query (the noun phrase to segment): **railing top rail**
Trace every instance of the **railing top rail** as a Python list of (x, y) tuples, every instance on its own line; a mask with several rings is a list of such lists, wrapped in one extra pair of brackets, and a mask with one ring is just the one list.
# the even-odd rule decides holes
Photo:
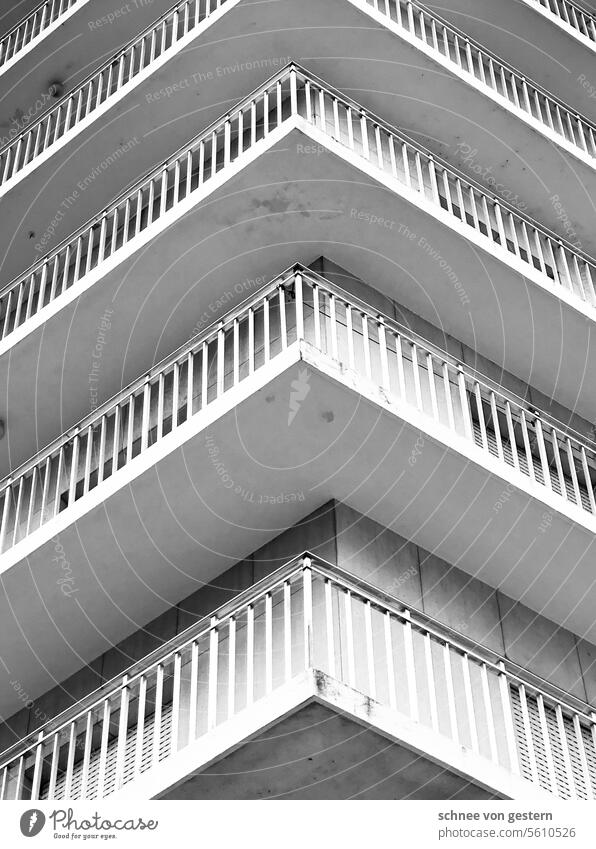
[(227, 326), (249, 309), (251, 305), (259, 302), (268, 294), (287, 282), (299, 271), (310, 283), (323, 287), (349, 305), (361, 311), (374, 320), (382, 319), (385, 326), (461, 371), (485, 389), (531, 413), (539, 412), (541, 420), (561, 433), (574, 439), (596, 453), (596, 442), (536, 407), (524, 399), (511, 392), (411, 329), (379, 311), (311, 269), (298, 263), (289, 267), (243, 300), (232, 310), (214, 321), (161, 360), (49, 443), (41, 450), (0, 479), (0, 492), (12, 481), (19, 478), (41, 463), (76, 434), (98, 422), (117, 405), (140, 389), (146, 381), (152, 380), (163, 371), (213, 337), (221, 326)]
[(63, 729), (88, 711), (98, 707), (105, 699), (134, 684), (137, 679), (168, 660), (211, 631), (213, 627), (219, 627), (247, 607), (255, 605), (286, 582), (297, 577), (306, 569), (310, 569), (315, 575), (332, 581), (341, 587), (404, 620), (408, 620), (417, 628), (440, 640), (449, 642), (451, 647), (488, 666), (498, 674), (505, 673), (508, 679), (545, 695), (547, 699), (571, 710), (587, 723), (595, 723), (593, 706), (583, 701), (472, 639), (458, 632), (434, 618), (415, 609), (366, 580), (309, 552), (305, 552), (292, 559), (174, 637), (58, 715), (1, 753), (0, 767), (39, 742), (40, 734), (45, 739)]
[(231, 116), (238, 113), (275, 83), (287, 79), (293, 71), (305, 82), (313, 83), (349, 108), (366, 116), (374, 124), (439, 165), (446, 171), (511, 213), (514, 217), (525, 222), (588, 263), (596, 270), (596, 260), (545, 225), (500, 197), (489, 188), (482, 185), (472, 177), (459, 170), (399, 129), (382, 119), (295, 62), (290, 62), (260, 85), (249, 94), (161, 162), (146, 172), (114, 197), (109, 205), (93, 216), (55, 246), (53, 250), (42, 256), (9, 282), (0, 288), (0, 298), (57, 256), (64, 248), (100, 222), (103, 216), (128, 198), (148, 181), (153, 179), (177, 160), (186, 152), (207, 138)]

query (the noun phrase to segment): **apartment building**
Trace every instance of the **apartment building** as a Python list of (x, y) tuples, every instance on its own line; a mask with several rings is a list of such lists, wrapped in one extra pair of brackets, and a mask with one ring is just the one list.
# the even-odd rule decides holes
[(0, 20), (0, 203), (4, 225), (0, 233), (0, 799), (20, 799), (593, 799), (596, 793), (596, 634), (595, 609), (596, 453), (596, 259), (596, 16), (572, 0), (451, 0), (449, 6), (406, 0), (181, 0), (48, 0), (40, 5), (24, 0)]

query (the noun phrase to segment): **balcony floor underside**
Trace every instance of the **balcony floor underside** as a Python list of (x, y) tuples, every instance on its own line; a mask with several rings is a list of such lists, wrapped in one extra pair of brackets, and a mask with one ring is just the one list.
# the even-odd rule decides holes
[[(593, 422), (596, 415), (596, 396), (586, 388), (596, 366), (593, 325), (587, 315), (562, 302), (545, 277), (544, 287), (529, 280), (508, 263), (516, 257), (506, 252), (501, 260), (487, 238), (485, 251), (375, 177), (374, 169), (366, 173), (344, 147), (332, 152), (327, 139), (303, 122), (304, 132), (291, 130), (213, 191), (209, 189), (183, 217), (173, 210), (167, 227), (158, 221), (137, 249), (134, 240), (114, 255), (114, 261), (88, 286), (86, 277), (18, 330), (16, 345), (9, 334), (0, 363), (0, 416), (7, 422), (8, 434), (0, 444), (0, 473), (5, 474), (90, 412), (92, 387), (100, 404), (196, 332), (203, 329), (296, 260), (308, 264), (322, 254), (504, 369)], [(320, 144), (322, 150), (313, 154), (303, 150)], [(109, 325), (100, 326), (108, 308)], [(489, 376), (499, 382), (500, 370)], [(99, 339), (101, 356), (94, 359)]]
[(252, 739), (245, 741), (241, 747), (159, 797), (180, 800), (219, 799), (416, 799), (484, 800), (494, 798), (491, 794), (442, 767), (348, 718), (317, 702), (311, 702)]
[[(548, 616), (595, 640), (590, 545), (594, 535), (542, 499), (544, 489), (520, 479), (511, 485), (487, 459), (488, 469), (459, 450), (439, 441), (427, 418), (404, 405), (388, 404), (373, 386), (331, 365), (330, 359), (304, 351), (299, 363), (296, 343), (222, 397), (4, 555), (3, 594), (0, 609), (2, 656), (9, 669), (18, 669), (21, 686), (34, 698), (248, 554), (334, 496)], [(296, 379), (309, 387), (292, 422), (287, 424)], [(17, 692), (5, 692), (0, 714), (9, 715), (20, 706)], [(544, 534), (539, 531), (545, 512), (550, 509), (550, 524)], [(510, 496), (500, 512), (493, 508), (506, 490)], [(569, 585), (569, 563), (576, 563)]]
[[(593, 197), (596, 193), (596, 169), (565, 150), (478, 89), (425, 54), (346, 0), (280, 0), (272, 4), (228, 0), (218, 21), (207, 20), (191, 42), (154, 70), (150, 67), (74, 130), (5, 186), (13, 224), (0, 234), (0, 274), (6, 283), (100, 210), (135, 177), (155, 166), (292, 58), (384, 119), (398, 126), (472, 177), (483, 172), (501, 186), (501, 198), (518, 196), (530, 214), (565, 236), (557, 210), (549, 198), (557, 194), (585, 251), (595, 253)], [(103, 162), (123, 145), (125, 152), (106, 168)], [(529, 148), (532, 152), (531, 163), (523, 155)]]

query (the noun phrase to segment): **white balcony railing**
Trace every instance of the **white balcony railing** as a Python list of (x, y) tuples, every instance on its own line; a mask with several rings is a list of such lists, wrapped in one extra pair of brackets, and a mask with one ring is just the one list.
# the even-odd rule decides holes
[(588, 39), (593, 43), (596, 43), (596, 19), (594, 15), (570, 0), (531, 0), (530, 1), (547, 10), (557, 18)]
[(45, 0), (43, 2), (0, 38), (0, 71), (12, 59), (23, 50), (36, 38), (62, 17), (78, 0)]
[(546, 283), (556, 289), (562, 288), (582, 303), (596, 306), (596, 263), (470, 180), (464, 178), (392, 128), (296, 66), (290, 65), (261, 87), (225, 117), (214, 124), (116, 200), (110, 206), (0, 292), (0, 336), (3, 341), (77, 283), (125, 247), (133, 244), (138, 235), (233, 163), (239, 162), (275, 129), (299, 116), (394, 181), (392, 188), (406, 187), (486, 239), (495, 248), (522, 261), (541, 274)]
[(318, 669), (481, 757), (561, 798), (595, 799), (596, 788), (596, 726), (588, 708), (506, 660), (472, 643), (434, 620), (409, 610), (387, 594), (308, 554), (284, 566), (162, 647), (8, 750), (0, 760), (0, 799), (102, 799), (161, 765), (190, 744), (269, 695), (307, 669)]
[[(99, 69), (0, 149), (0, 187), (38, 157), (165, 54), (176, 50), (179, 42), (225, 4), (225, 0), (182, 0), (121, 50)], [(562, 102), (462, 33), (417, 3), (410, 0), (349, 0), (364, 10), (372, 8), (416, 40), (420, 41), (446, 59), (456, 68), (467, 73), (591, 157), (596, 157), (596, 125), (567, 107)]]
[(430, 423), (439, 423), (518, 473), (522, 488), (529, 478), (585, 514), (595, 515), (596, 452), (593, 445), (483, 377), (458, 363), (450, 356), (307, 269), (301, 267), (282, 275), (214, 326), (192, 340), (14, 472), (0, 483), (0, 551), (4, 552), (53, 519), (129, 465), (141, 453), (236, 386), (296, 342), (305, 341), (334, 361), (340, 361), (367, 381), (428, 416)]

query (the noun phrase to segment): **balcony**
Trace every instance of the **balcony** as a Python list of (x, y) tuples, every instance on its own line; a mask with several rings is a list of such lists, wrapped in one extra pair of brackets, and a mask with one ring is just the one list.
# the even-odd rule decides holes
[[(459, 798), (594, 799), (596, 791), (596, 726), (589, 707), (423, 615), (404, 607), (393, 597), (323, 561), (305, 554), (273, 573), (86, 698), (7, 750), (0, 760), (0, 798), (36, 800), (228, 797), (247, 798), (283, 794), (284, 788), (271, 785), (270, 770), (258, 769), (266, 738), (251, 755), (250, 784), (226, 767), (226, 758), (260, 732), (304, 711), (312, 703), (354, 722), (360, 730), (347, 745), (356, 748), (364, 725), (392, 742), (392, 766), (408, 751), (416, 755), (413, 772), (425, 771), (428, 798)], [(358, 770), (348, 769), (317, 791), (324, 797), (350, 798), (357, 789)], [(401, 797), (406, 778), (394, 778), (388, 797)]]
[[(217, 118), (222, 108), (237, 101), (252, 86), (261, 85), (281, 56), (299, 58), (304, 51), (303, 27), (310, 21), (307, 56), (310, 68), (347, 92), (353, 92), (369, 107), (433, 147), (453, 165), (471, 169), (492, 165), (502, 182), (492, 181), (501, 193), (562, 234), (560, 207), (544, 198), (556, 196), (574, 227), (574, 239), (588, 251), (596, 252), (590, 196), (596, 192), (596, 125), (575, 112), (464, 35), (410, 2), (384, 4), (363, 0), (325, 0), (325, 27), (321, 27), (322, 3), (281, 0), (268, 10), (266, 33), (259, 22), (262, 6), (245, 0), (232, 0), (216, 5), (192, 2), (180, 3), (33, 122), (0, 150), (0, 195), (9, 196), (15, 223), (27, 219), (27, 227), (7, 233), (0, 247), (3, 275), (8, 280), (51, 248), (59, 234), (66, 234), (106, 204), (130, 179), (132, 166), (136, 175), (166, 157), (173, 146), (181, 145), (195, 132), (197, 116), (202, 126)], [(532, 170), (514, 151), (532, 148)], [(410, 69), (397, 79), (391, 70), (397, 63)], [(376, 85), (363, 87), (363, 67)], [(154, 127), (155, 102), (159, 101), (160, 126)], [(255, 63), (254, 55), (268, 57), (273, 49), (278, 56)], [(43, 164), (52, 159), (50, 183)], [(344, 33), (341, 40), (329, 38), (330, 31)], [(464, 152), (475, 151), (472, 165)], [(461, 116), (475, 114), (473, 123)]]
[(557, 94), (566, 103), (581, 114), (594, 120), (596, 114), (591, 75), (596, 47), (596, 19), (592, 10), (568, 0), (522, 0), (496, 4), (488, 0), (452, 0), (448, 3), (437, 0), (429, 0), (430, 13), (438, 13), (508, 61), (521, 73), (541, 82), (546, 89)]
[[(158, 17), (162, 9), (167, 9), (172, 0), (139, 0), (127, 4), (115, 4), (109, 0), (46, 0), (40, 3), (17, 3), (20, 14), (27, 5), (30, 9), (26, 15), (0, 34), (0, 79), (2, 83), (2, 96), (0, 100), (0, 145), (4, 145), (28, 129), (40, 115), (56, 103), (53, 86), (59, 85), (59, 98), (78, 87), (99, 64), (103, 65), (125, 43)], [(8, 23), (13, 16), (8, 11), (2, 17), (2, 24)]]
[[(286, 68), (133, 187), (0, 293), (0, 394), (7, 402), (8, 439), (0, 444), (0, 469), (7, 473), (85, 413), (89, 387), (90, 339), (97, 335), (97, 321), (109, 304), (120, 325), (102, 359), (102, 401), (150, 364), (192, 333), (197, 317), (215, 304), (233, 276), (238, 280), (270, 276), (296, 258), (309, 261), (323, 253), (460, 340), (592, 422), (596, 416), (596, 398), (584, 388), (596, 365), (591, 337), (596, 306), (594, 262), (440, 162), (410, 140), (294, 65)], [(164, 326), (158, 283), (166, 279), (173, 308)], [(54, 392), (57, 361), (68, 393)], [(232, 225), (239, 250), (231, 253), (227, 236)], [(329, 207), (341, 185), (341, 206)], [(21, 372), (36, 375), (35, 382), (18, 379)]]
[[(46, 448), (2, 483), (0, 538), (5, 595), (0, 608), (2, 654), (33, 698), (49, 679), (60, 680), (103, 651), (107, 634), (115, 643), (130, 633), (131, 623), (154, 616), (192, 591), (194, 581), (207, 581), (275, 535), (274, 529), (296, 521), (333, 496), (532, 606), (555, 621), (593, 638), (592, 564), (588, 554), (595, 527), (596, 454), (594, 446), (496, 386), (316, 274), (302, 267), (282, 275)], [(77, 602), (63, 588), (60, 560), (67, 560)], [(569, 562), (574, 562), (573, 587), (567, 584)]]

